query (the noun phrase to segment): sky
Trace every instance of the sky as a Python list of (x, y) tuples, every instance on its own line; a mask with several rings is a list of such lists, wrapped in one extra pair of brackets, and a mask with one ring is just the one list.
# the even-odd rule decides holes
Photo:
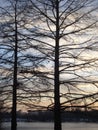
[[(88, 80), (89, 79), (93, 77), (94, 74), (96, 76), (92, 79), (95, 79), (96, 78), (97, 80), (98, 72), (96, 72), (96, 68), (94, 67), (92, 68), (94, 69), (89, 69), (90, 66), (89, 65), (84, 67), (86, 68), (81, 70), (75, 70), (77, 71), (73, 72), (70, 70), (74, 68), (72, 67), (70, 67), (69, 70), (67, 70), (69, 69), (65, 70), (65, 74), (64, 74), (59, 78), (63, 79), (63, 76), (65, 80), (66, 78), (65, 82), (67, 80), (71, 80), (73, 77), (73, 81), (74, 80), (77, 80), (78, 75), (77, 77), (78, 73), (80, 77), (81, 76), (85, 76), (84, 77), (88, 76)], [(86, 94), (88, 94), (88, 92), (91, 93), (92, 91), (95, 92), (98, 91), (98, 88), (95, 86), (92, 87), (90, 84), (86, 85), (87, 84), (76, 84), (70, 87), (70, 86), (67, 85), (69, 84), (65, 84), (62, 88), (62, 92), (66, 93), (65, 92), (65, 91), (69, 92), (69, 87), (71, 91), (72, 89), (72, 92), (76, 92), (77, 90), (77, 93), (80, 92), (81, 89), (82, 91), (81, 90), (82, 95), (84, 90), (88, 91), (87, 92)], [(74, 49), (73, 53), (72, 51), (70, 54), (78, 55), (80, 55), (81, 60), (82, 58), (86, 60), (87, 59), (90, 57), (95, 58), (98, 53), (98, 52), (92, 52), (92, 50), (90, 50), (87, 52), (83, 50), (82, 51), (80, 50), (77, 51), (77, 49)], [(84, 40), (85, 39), (90, 36), (91, 38), (93, 33), (94, 35), (95, 33), (94, 39), (93, 37), (93, 42), (96, 36), (97, 37), (96, 33), (97, 34), (98, 34), (98, 30), (89, 30), (87, 33), (86, 31), (84, 36), (84, 34), (81, 36), (78, 35), (78, 39), (77, 40), (77, 36), (73, 38), (76, 43), (77, 44), (80, 42), (82, 43)], [(82, 63), (80, 62), (85, 62), (83, 61), (80, 60), (80, 61), (76, 59), (74, 60), (70, 58), (70, 61), (69, 59), (65, 60), (69, 63), (68, 64), (70, 63), (71, 66), (74, 62), (77, 64)], [(52, 66), (53, 66), (52, 62), (46, 63), (48, 62), (44, 63), (46, 62), (42, 63), (45, 64), (47, 69), (51, 69), (52, 68), (53, 70)], [(4, 5), (6, 5), (4, 1), (5, 0), (1, 1), (0, 0), (0, 5), (6, 6)], [(97, 5), (96, 3), (98, 3), (98, 1), (96, 0), (94, 4)], [(67, 38), (68, 41), (72, 40), (70, 38), (71, 38), (70, 36), (68, 40)], [(75, 79), (74, 78), (74, 73), (76, 73), (76, 75)], [(64, 43), (66, 41), (64, 40), (63, 42), (63, 40), (60, 42)], [(69, 50), (65, 52), (67, 52), (66, 54), (69, 54)], [(45, 97), (43, 102), (45, 103), (46, 102), (45, 99), (46, 101)], [(73, 28), (67, 28), (70, 29), (66, 31), (69, 31)], [(93, 63), (89, 64), (92, 66), (94, 66)], [(97, 13), (94, 13), (94, 15), (98, 15)], [(44, 38), (44, 39), (41, 40), (46, 41), (46, 39)], [(29, 50), (29, 53), (33, 51), (31, 50)], [(62, 62), (64, 59), (65, 58), (62, 58)], [(50, 38), (49, 41), (46, 42), (49, 42), (50, 44)], [(81, 47), (82, 47), (83, 44), (81, 44)], [(98, 64), (96, 61), (96, 65)], [(43, 67), (41, 68), (45, 70)], [(67, 43), (70, 44), (70, 42)], [(88, 44), (89, 43), (85, 44), (88, 45)], [(69, 55), (67, 55), (67, 56), (71, 56)], [(63, 63), (66, 64), (66, 63), (67, 62)], [(42, 28), (42, 23), (41, 26)], [(43, 26), (44, 28), (44, 23)], [(53, 30), (55, 29), (54, 27)], [(40, 24), (39, 22), (38, 24)], [(77, 46), (76, 44), (76, 48)], [(52, 65), (50, 65), (51, 63)], [(76, 89), (75, 87), (76, 85)], [(93, 90), (94, 88), (94, 91)]]

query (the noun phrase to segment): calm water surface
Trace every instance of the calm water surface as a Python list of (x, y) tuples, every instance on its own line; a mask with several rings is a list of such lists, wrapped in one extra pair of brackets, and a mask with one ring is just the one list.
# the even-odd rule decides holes
[[(23, 123), (18, 123), (18, 129), (16, 130), (53, 130), (53, 123), (35, 123), (37, 122), (33, 123), (35, 122), (31, 123), (24, 122), (26, 123), (21, 122)], [(62, 123), (62, 127), (63, 129), (61, 130), (98, 130), (98, 124), (96, 123)], [(4, 123), (3, 126), (3, 130), (10, 130), (10, 123)]]

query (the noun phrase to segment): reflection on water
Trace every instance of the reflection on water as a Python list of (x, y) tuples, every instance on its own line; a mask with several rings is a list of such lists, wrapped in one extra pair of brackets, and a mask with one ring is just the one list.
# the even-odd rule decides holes
[[(53, 130), (53, 123), (40, 123), (38, 122), (39, 123), (34, 122), (36, 123), (32, 122), (34, 123), (20, 122), (22, 123), (18, 123), (18, 129), (16, 130)], [(63, 129), (61, 130), (98, 130), (98, 124), (96, 123), (62, 123), (62, 127)], [(3, 123), (3, 130), (10, 130), (10, 123)]]

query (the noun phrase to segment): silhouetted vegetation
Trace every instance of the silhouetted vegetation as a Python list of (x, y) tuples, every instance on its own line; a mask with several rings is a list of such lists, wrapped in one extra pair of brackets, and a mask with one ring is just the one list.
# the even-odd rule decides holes
[[(97, 26), (98, 21), (94, 15), (97, 8), (93, 4), (93, 0), (27, 0), (5, 0), (5, 5), (0, 7), (0, 27), (1, 31), (0, 36), (0, 80), (1, 88), (3, 88), (3, 92), (2, 99), (4, 99), (4, 109), (11, 111), (11, 113), (5, 112), (2, 113), (3, 121), (11, 121), (11, 130), (17, 130), (17, 121), (54, 121), (54, 130), (62, 130), (61, 120), (64, 121), (92, 121), (96, 122), (98, 120), (96, 116), (98, 111), (87, 111), (89, 107), (91, 110), (94, 106), (95, 108), (98, 101), (98, 80), (97, 76), (98, 74), (97, 70), (98, 66), (98, 39), (95, 30)], [(29, 109), (28, 113), (22, 113), (16, 110), (23, 109), (27, 110)], [(76, 109), (74, 111), (74, 107), (78, 107), (82, 110)], [(67, 106), (71, 108), (71, 110), (66, 110)], [(51, 111), (44, 111), (49, 110)]]
[[(98, 122), (98, 110), (88, 111), (81, 111), (75, 110), (77, 111), (66, 111), (62, 112), (61, 116), (62, 118), (62, 122)], [(18, 111), (17, 114), (17, 121), (20, 122), (53, 122), (53, 112), (51, 111), (28, 111), (28, 113)], [(1, 114), (3, 116), (3, 120), (4, 122), (8, 122), (11, 121), (11, 113), (7, 112), (5, 112)]]

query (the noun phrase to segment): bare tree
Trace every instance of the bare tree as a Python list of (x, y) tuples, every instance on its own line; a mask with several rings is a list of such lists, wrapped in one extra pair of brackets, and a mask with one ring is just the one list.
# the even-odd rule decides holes
[[(37, 38), (31, 37), (31, 40), (34, 40), (39, 47), (40, 52), (47, 56), (47, 61), (48, 59), (50, 66), (49, 64), (50, 73), (47, 74), (43, 73), (46, 78), (50, 80), (53, 84), (52, 80), (54, 80), (54, 103), (49, 106), (50, 107), (54, 105), (54, 129), (57, 130), (61, 130), (61, 110), (66, 109), (67, 106), (72, 108), (75, 107), (75, 101), (79, 99), (81, 99), (80, 104), (79, 102), (80, 107), (84, 107), (89, 105), (87, 101), (85, 103), (85, 100), (88, 96), (91, 97), (90, 92), (86, 91), (84, 86), (83, 85), (84, 89), (80, 86), (84, 84), (87, 85), (85, 86), (92, 85), (97, 86), (98, 81), (93, 79), (94, 73), (91, 76), (90, 71), (95, 69), (97, 65), (97, 62), (96, 62), (97, 58), (93, 56), (91, 59), (90, 55), (94, 52), (94, 46), (97, 46), (95, 38), (96, 38), (94, 31), (95, 28), (97, 24), (97, 20), (95, 16), (93, 15), (96, 13), (97, 7), (94, 6), (94, 1), (90, 0), (85, 0), (80, 1), (74, 0), (68, 1), (70, 0), (50, 0), (46, 1), (42, 0), (35, 0), (37, 1), (30, 0), (30, 1), (32, 5), (32, 11), (35, 11), (38, 17), (37, 21), (32, 23), (31, 25), (35, 27), (36, 31), (34, 33), (36, 37)], [(33, 32), (30, 28), (30, 31), (33, 35)], [(88, 51), (93, 51), (91, 52), (90, 52), (88, 56)], [(90, 33), (92, 29), (92, 33), (90, 35)], [(96, 63), (95, 67), (94, 63)]]
[[(0, 7), (1, 11), (1, 38), (2, 38), (1, 42), (0, 46), (1, 44), (0, 50), (1, 48), (1, 72), (3, 79), (2, 77), (2, 81), (4, 80), (5, 83), (2, 85), (3, 87), (6, 86), (7, 88), (5, 88), (6, 93), (8, 93), (8, 98), (11, 93), (11, 89), (12, 91), (12, 103), (7, 103), (10, 105), (12, 104), (12, 113), (11, 128), (12, 130), (16, 130), (17, 128), (17, 118), (16, 114), (17, 108), (17, 96), (18, 78), (18, 63), (19, 65), (18, 56), (19, 52), (21, 49), (21, 45), (18, 44), (20, 43), (23, 44), (23, 41), (21, 37), (21, 35), (19, 35), (19, 32), (23, 25), (23, 20), (21, 20), (23, 17), (22, 13), (24, 12), (24, 9), (26, 6), (25, 2), (20, 0), (7, 0), (5, 5), (3, 6), (5, 7)], [(10, 94), (9, 92), (8, 92), (8, 87), (9, 87)], [(3, 21), (2, 18), (2, 17), (4, 17)], [(22, 42), (20, 41), (22, 40)], [(19, 45), (20, 47), (19, 49)], [(19, 17), (20, 16), (22, 17)], [(10, 88), (11, 87), (13, 88)]]
[[(30, 45), (32, 45), (34, 51), (36, 50), (37, 52), (37, 46), (33, 46), (30, 41), (30, 37), (28, 37), (28, 31), (26, 27), (30, 28), (27, 26), (30, 25), (30, 21), (26, 20), (26, 18), (27, 18), (25, 14), (27, 14), (29, 8), (28, 7), (27, 1), (17, 0), (6, 0), (6, 4), (4, 6), (0, 7), (1, 12), (0, 15), (0, 20), (1, 34), (0, 39), (1, 37), (0, 44), (0, 59), (1, 57), (0, 64), (1, 83), (1, 87), (4, 89), (3, 94), (5, 98), (5, 104), (4, 102), (5, 109), (10, 109), (12, 112), (11, 128), (12, 130), (16, 130), (17, 128), (17, 116), (16, 111), (17, 113), (17, 107), (18, 109), (24, 106), (25, 110), (26, 109), (32, 106), (33, 109), (42, 108), (41, 106), (37, 106), (33, 104), (36, 103), (40, 102), (40, 94), (39, 90), (42, 89), (37, 87), (42, 81), (40, 81), (40, 77), (37, 71), (38, 66), (40, 66), (46, 56), (40, 55), (35, 55), (33, 52), (32, 54), (28, 51), (30, 51)], [(32, 69), (32, 75), (28, 74), (28, 75), (23, 71), (28, 71), (29, 73), (29, 69)], [(43, 88), (42, 92), (46, 91), (46, 89), (44, 90)], [(31, 100), (32, 99), (31, 105), (30, 103), (29, 103)], [(43, 82), (45, 82), (44, 79)]]

